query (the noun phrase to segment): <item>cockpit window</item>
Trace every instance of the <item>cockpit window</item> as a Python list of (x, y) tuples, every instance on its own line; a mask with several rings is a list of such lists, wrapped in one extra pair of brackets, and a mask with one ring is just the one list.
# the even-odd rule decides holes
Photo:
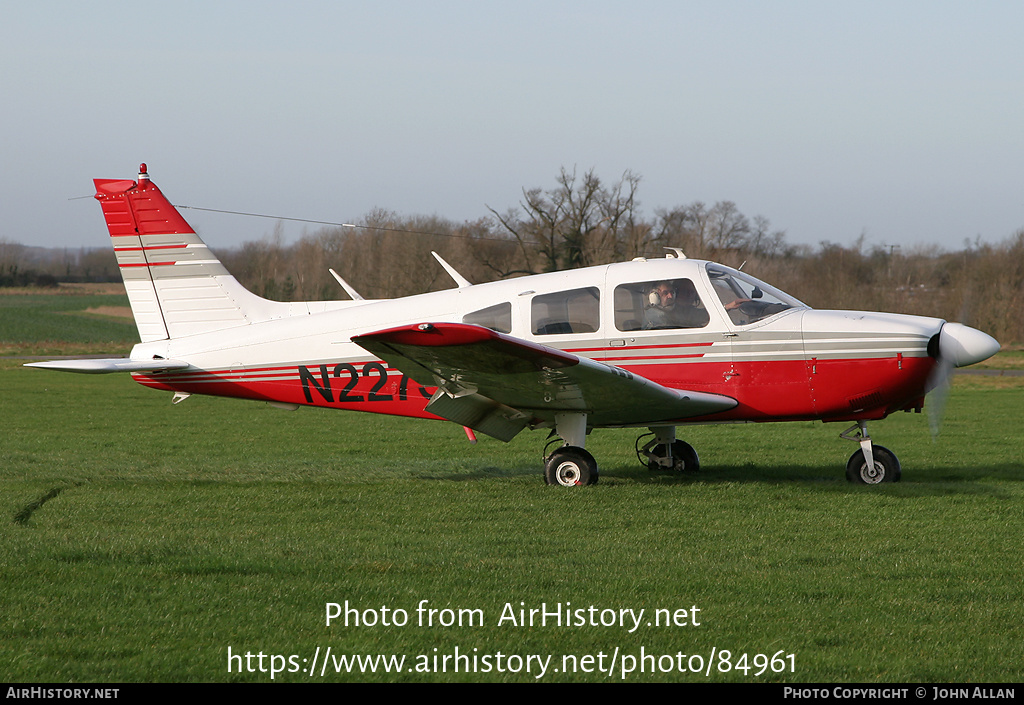
[(589, 287), (535, 296), (532, 301), (531, 309), (532, 331), (534, 335), (548, 335), (596, 332), (600, 326), (600, 290), (596, 287)]
[(739, 325), (748, 325), (791, 308), (805, 307), (800, 301), (743, 273), (716, 265), (708, 264), (707, 272), (716, 293), (734, 324)]
[(512, 308), (510, 303), (504, 302), (499, 304), (482, 309), (466, 314), (463, 318), (463, 323), (479, 325), (501, 333), (510, 333), (512, 328)]
[(708, 325), (709, 315), (702, 303), (692, 282), (688, 279), (680, 279), (647, 281), (620, 285), (614, 290), (615, 314), (615, 325), (618, 330), (625, 332), (641, 330), (700, 328)]

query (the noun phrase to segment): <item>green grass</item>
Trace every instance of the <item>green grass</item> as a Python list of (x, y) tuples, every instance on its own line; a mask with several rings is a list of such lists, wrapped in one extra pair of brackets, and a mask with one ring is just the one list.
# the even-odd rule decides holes
[[(228, 673), (227, 651), (313, 657), (314, 652), (408, 655), (461, 652), (552, 655), (551, 668), (560, 668), (563, 654), (687, 654), (795, 654), (795, 672), (760, 676), (712, 672), (710, 680), (821, 682), (1014, 682), (1024, 677), (1024, 591), (1021, 587), (1024, 492), (1020, 431), (1022, 387), (976, 380), (953, 387), (942, 435), (933, 443), (924, 416), (903, 413), (869, 426), (874, 438), (900, 455), (905, 477), (899, 484), (870, 488), (847, 484), (842, 471), (854, 445), (836, 438), (842, 426), (802, 423), (680, 429), (702, 456), (700, 476), (651, 475), (634, 460), (632, 431), (596, 431), (587, 442), (603, 468), (599, 485), (575, 490), (546, 487), (539, 472), (544, 433), (526, 432), (507, 445), (487, 439), (472, 447), (454, 424), (307, 409), (287, 413), (257, 403), (198, 397), (172, 407), (169, 394), (143, 389), (125, 377), (70, 375), (27, 369), (6, 361), (0, 364), (0, 679), (10, 681), (269, 681), (270, 673)], [(616, 627), (498, 626), (505, 603), (648, 610), (636, 633)], [(280, 681), (535, 680), (531, 674), (334, 674), (280, 673)], [(324, 625), (325, 603), (346, 601), (363, 609), (405, 609), (411, 617), (406, 627)], [(482, 610), (484, 626), (419, 628), (414, 610), (422, 599), (437, 608)], [(646, 627), (651, 609), (699, 608), (700, 627)], [(549, 672), (544, 681), (619, 681), (620, 674)], [(626, 680), (707, 681), (703, 674), (635, 674)]]
[[(453, 424), (306, 409), (291, 414), (250, 402), (194, 397), (180, 405), (121, 376), (83, 376), (24, 369), (18, 361), (0, 360), (0, 675), (5, 681), (268, 681), (270, 673), (228, 672), (227, 650), (311, 658), (315, 652), (406, 655), (415, 670), (417, 654), (536, 654), (553, 657), (544, 681), (621, 681), (621, 673), (560, 673), (562, 655), (682, 654), (795, 654), (795, 674), (711, 673), (710, 680), (1016, 682), (1024, 670), (1024, 590), (1020, 589), (1024, 444), (1020, 439), (1022, 378), (956, 377), (941, 437), (933, 442), (925, 417), (904, 413), (871, 425), (872, 436), (901, 456), (904, 482), (875, 488), (848, 485), (842, 471), (854, 445), (836, 438), (843, 425), (800, 423), (682, 429), (680, 435), (699, 449), (704, 471), (698, 476), (651, 475), (634, 460), (632, 431), (596, 431), (587, 442), (603, 468), (599, 485), (571, 492), (544, 486), (540, 476), (541, 433), (524, 433), (508, 446), (486, 438), (473, 447)], [(137, 336), (132, 322), (86, 311), (127, 304), (123, 295), (0, 295), (0, 349), (7, 354), (125, 354)], [(498, 625), (504, 607), (570, 604), (575, 608), (647, 610), (641, 628)], [(338, 674), (329, 669), (325, 677), (280, 672), (276, 680), (490, 680), (531, 681), (536, 672)], [(406, 627), (324, 625), (325, 603), (346, 601), (362, 610), (405, 609), (411, 617)], [(423, 599), (433, 608), (481, 610), (483, 626), (417, 627), (415, 608)], [(653, 609), (686, 609), (699, 606), (700, 627), (647, 627)], [(692, 673), (633, 673), (626, 680), (707, 680)], [(986, 366), (1019, 368), (1021, 351), (1010, 348)]]
[(982, 369), (1017, 370), (1024, 369), (1024, 350), (1020, 345), (1008, 344), (1004, 343), (999, 353), (989, 359), (977, 364), (975, 368)]
[[(128, 306), (127, 296), (120, 294), (94, 294), (34, 293), (30, 290), (0, 290), (0, 354), (31, 354), (48, 355), (114, 351), (126, 353), (139, 339), (133, 319), (92, 313), (88, 310)], [(80, 285), (82, 291), (88, 291), (87, 285)]]

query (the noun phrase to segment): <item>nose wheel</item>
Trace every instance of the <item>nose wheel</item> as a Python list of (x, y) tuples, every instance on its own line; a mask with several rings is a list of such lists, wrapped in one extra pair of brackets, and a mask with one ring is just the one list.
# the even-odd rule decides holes
[(851, 483), (873, 485), (891, 482), (898, 482), (901, 478), (901, 467), (898, 459), (894, 453), (885, 447), (873, 444), (866, 430), (866, 422), (860, 421), (839, 435), (844, 439), (858, 442), (862, 448), (853, 453), (847, 464), (846, 473), (847, 478)]
[(873, 450), (873, 464), (869, 467), (862, 450), (858, 450), (852, 455), (847, 464), (846, 474), (849, 481), (854, 483), (872, 485), (887, 482), (898, 482), (901, 477), (901, 466), (896, 456), (886, 448), (875, 444)]

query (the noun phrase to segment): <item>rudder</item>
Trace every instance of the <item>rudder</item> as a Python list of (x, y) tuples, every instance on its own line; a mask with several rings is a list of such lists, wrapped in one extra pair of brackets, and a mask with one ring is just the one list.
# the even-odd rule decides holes
[(95, 179), (96, 198), (100, 203), (142, 342), (176, 338), (244, 325), (269, 318), (274, 303), (256, 296), (240, 285), (150, 179), (145, 164), (141, 164), (138, 182), (121, 179)]

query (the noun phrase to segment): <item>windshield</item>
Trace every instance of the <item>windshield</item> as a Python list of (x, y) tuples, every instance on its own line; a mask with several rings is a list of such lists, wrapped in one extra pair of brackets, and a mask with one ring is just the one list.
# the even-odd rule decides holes
[(747, 325), (792, 308), (806, 308), (805, 304), (783, 292), (741, 272), (720, 265), (708, 263), (707, 272), (714, 289), (734, 324), (739, 325)]

